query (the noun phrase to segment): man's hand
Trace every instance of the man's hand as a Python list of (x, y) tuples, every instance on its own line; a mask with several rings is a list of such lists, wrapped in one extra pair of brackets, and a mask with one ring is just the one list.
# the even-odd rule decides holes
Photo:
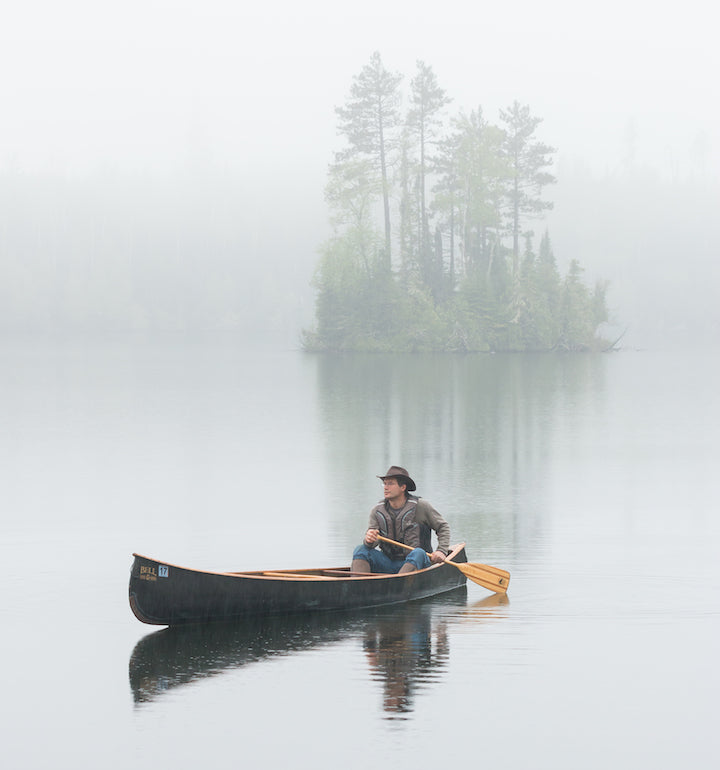
[(432, 563), (438, 563), (442, 562), (446, 560), (446, 555), (439, 551), (434, 551), (429, 557)]
[(379, 529), (367, 529), (365, 537), (365, 544), (368, 546), (374, 546), (378, 541)]

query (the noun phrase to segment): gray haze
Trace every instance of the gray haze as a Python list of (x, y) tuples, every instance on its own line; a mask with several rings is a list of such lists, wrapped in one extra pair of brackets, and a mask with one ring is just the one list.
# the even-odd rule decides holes
[(717, 285), (720, 114), (716, 96), (717, 46), (705, 3), (609, 2), (594, 7), (570, 2), (521, 2), (485, 7), (452, 0), (443, 4), (368, 2), (349, 10), (329, 0), (304, 3), (272, 2), (248, 10), (231, 2), (129, 2), (122, 5), (75, 0), (61, 4), (40, 0), (6, 9), (0, 36), (2, 122), (0, 126), (0, 328), (238, 328), (279, 332), (290, 344), (312, 317), (312, 278), (318, 246), (329, 233), (322, 193), (327, 165), (338, 145), (333, 108), (346, 100), (352, 79), (378, 49), (387, 67), (412, 78), (417, 59), (430, 64), (453, 101), (450, 112), (482, 106), (490, 121), (516, 98), (544, 120), (538, 137), (556, 147), (558, 185), (547, 191), (556, 208), (536, 233), (548, 226), (560, 266), (578, 257), (589, 281), (610, 280), (609, 301), (619, 327), (630, 326), (629, 341), (639, 345), (674, 337), (705, 340), (718, 333)]

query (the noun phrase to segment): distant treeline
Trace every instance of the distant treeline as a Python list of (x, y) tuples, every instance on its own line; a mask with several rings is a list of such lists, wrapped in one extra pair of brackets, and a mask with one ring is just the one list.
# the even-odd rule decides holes
[(470, 351), (589, 350), (604, 345), (595, 335), (599, 325), (607, 319), (606, 286), (598, 283), (591, 291), (582, 281), (582, 267), (572, 259), (566, 276), (560, 276), (547, 230), (536, 245), (529, 224), (553, 206), (541, 193), (556, 180), (550, 172), (555, 149), (535, 139), (540, 120), (517, 101), (501, 113), (499, 126), (486, 121), (481, 108), (444, 120), (449, 99), (429, 66), (419, 61), (405, 105), (401, 90), (402, 76), (386, 69), (378, 52), (353, 80), (347, 103), (336, 109), (339, 133), (346, 142), (329, 167), (326, 194), (334, 233), (322, 246), (316, 277), (316, 328), (303, 334), (305, 349), (335, 351)]

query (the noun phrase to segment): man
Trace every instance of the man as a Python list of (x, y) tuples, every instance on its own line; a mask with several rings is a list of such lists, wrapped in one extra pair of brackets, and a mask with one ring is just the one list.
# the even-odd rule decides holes
[[(416, 491), (416, 484), (404, 468), (392, 465), (384, 476), (377, 476), (383, 481), (384, 499), (372, 509), (363, 543), (354, 550), (351, 571), (357, 573), (406, 573), (444, 561), (449, 552), (450, 532), (449, 525), (427, 501), (409, 493)], [(377, 540), (380, 535), (412, 547), (415, 549), (410, 552)], [(436, 532), (438, 544), (436, 551), (432, 551), (431, 540), (432, 530)], [(379, 543), (380, 550), (375, 549)]]

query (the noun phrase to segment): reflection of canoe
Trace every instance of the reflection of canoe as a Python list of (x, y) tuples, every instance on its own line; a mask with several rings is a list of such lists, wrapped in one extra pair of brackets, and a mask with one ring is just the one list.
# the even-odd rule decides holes
[[(129, 590), (130, 607), (138, 619), (148, 624), (167, 625), (237, 619), (261, 615), (280, 615), (300, 612), (356, 609), (394, 604), (437, 595), (465, 584), (466, 576), (454, 567), (439, 563), (419, 571), (395, 575), (377, 574), (364, 575), (352, 574), (348, 568), (242, 572), (230, 573), (207, 572), (179, 567), (134, 554), (135, 558), (131, 571)], [(450, 557), (457, 562), (467, 562), (463, 544), (454, 547)]]
[[(441, 637), (446, 618), (466, 607), (467, 589), (463, 586), (454, 591), (427, 601), (409, 603), (401, 607), (382, 607), (350, 612), (324, 613), (303, 613), (286, 616), (256, 616), (237, 621), (177, 626), (156, 631), (142, 638), (133, 649), (129, 662), (129, 678), (134, 700), (138, 704), (153, 701), (168, 691), (278, 656), (302, 652), (356, 639), (369, 656), (371, 652), (381, 661), (369, 660), (371, 675), (384, 683), (396, 681), (396, 669), (412, 669), (408, 676), (422, 681), (440, 679), (448, 655), (441, 649), (435, 654), (430, 638), (431, 633)], [(433, 672), (427, 672), (427, 660), (434, 663)], [(387, 661), (390, 655), (399, 662)]]

